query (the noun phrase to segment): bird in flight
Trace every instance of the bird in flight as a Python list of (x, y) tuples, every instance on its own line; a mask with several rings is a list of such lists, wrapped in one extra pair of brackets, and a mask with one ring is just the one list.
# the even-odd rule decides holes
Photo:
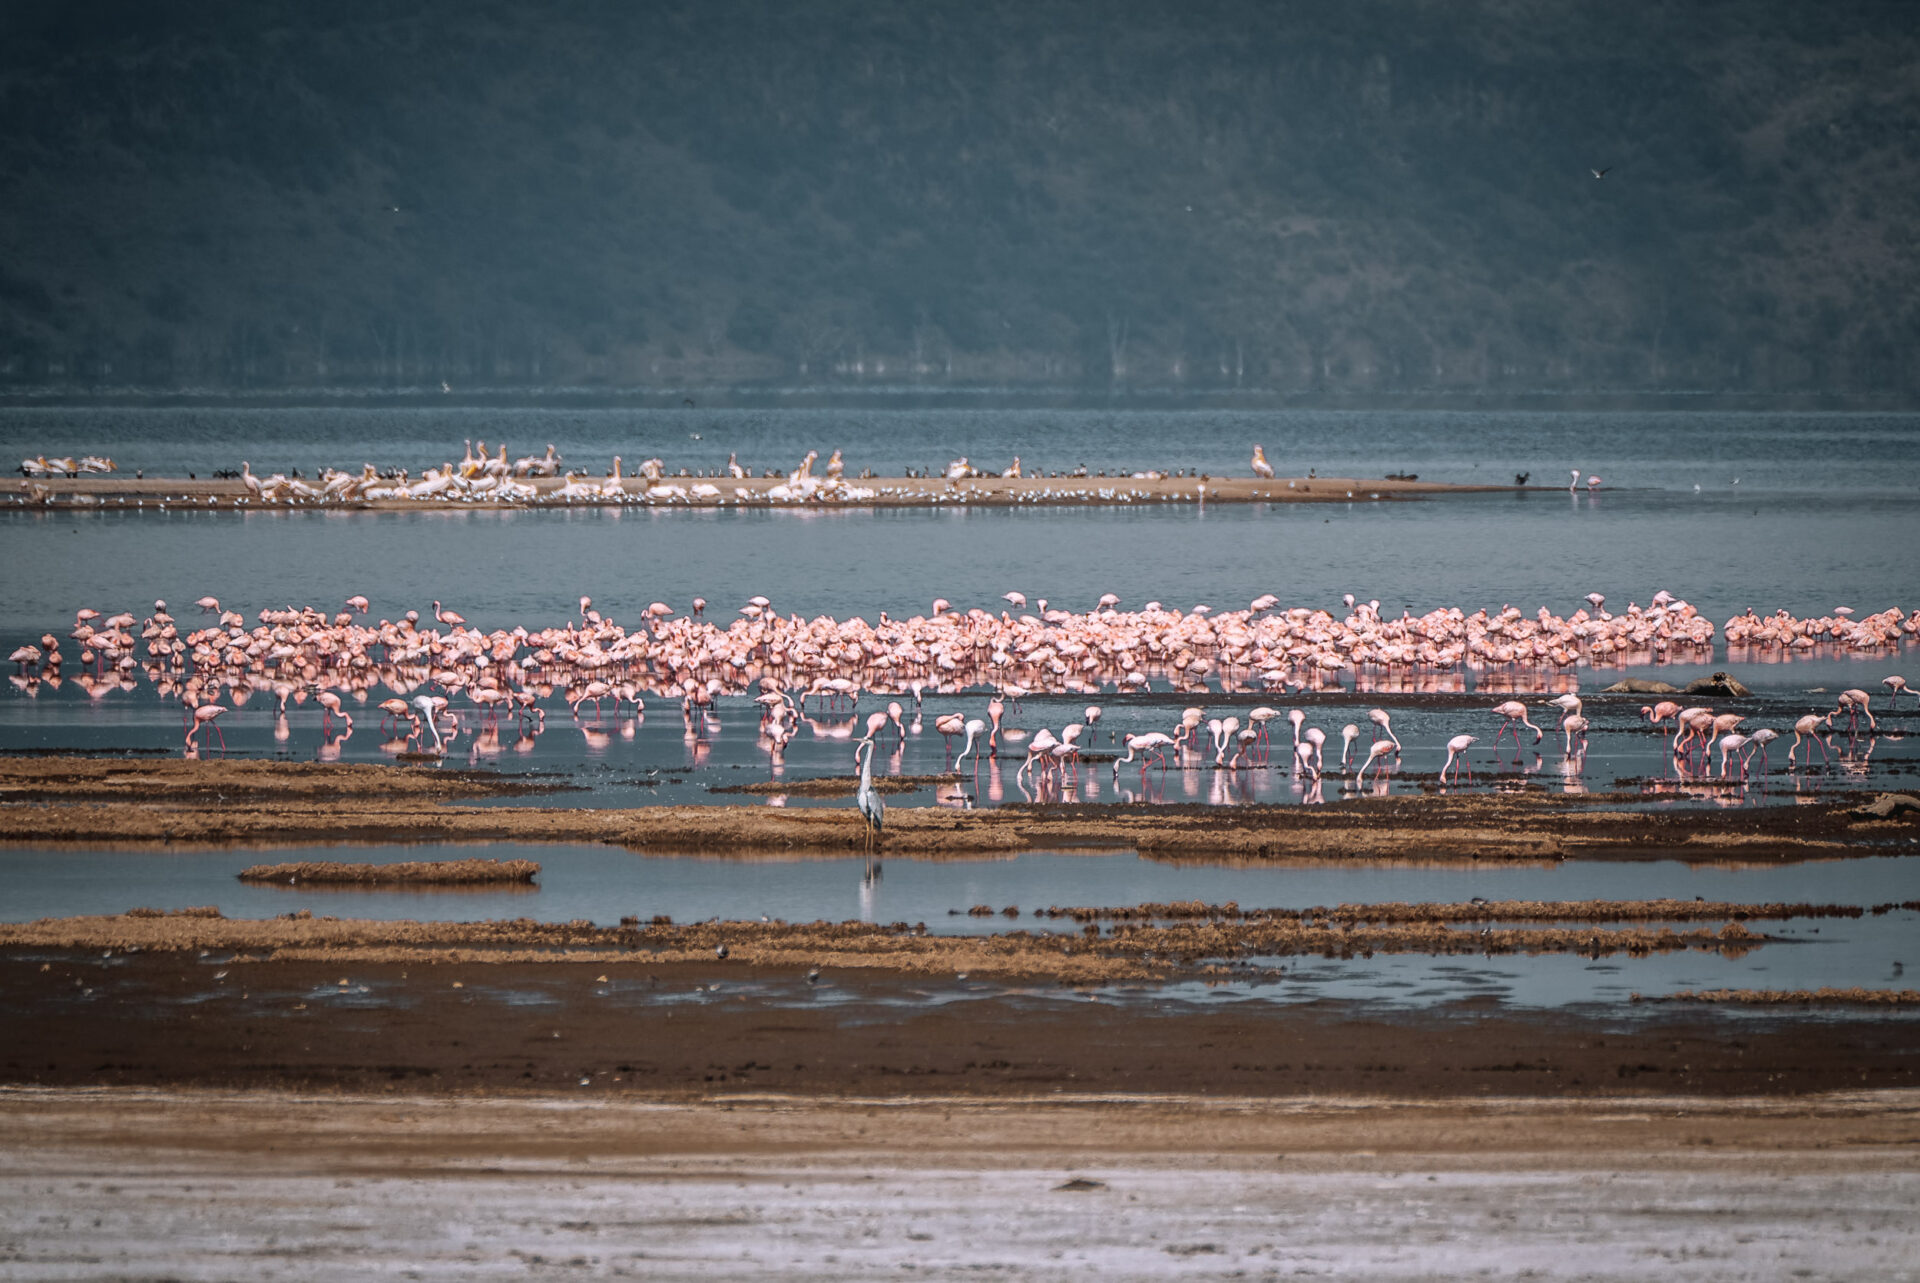
[(1603, 169), (1591, 169), (1589, 170), (1595, 180), (1603, 179), (1606, 174), (1610, 173), (1615, 166), (1609, 166)]

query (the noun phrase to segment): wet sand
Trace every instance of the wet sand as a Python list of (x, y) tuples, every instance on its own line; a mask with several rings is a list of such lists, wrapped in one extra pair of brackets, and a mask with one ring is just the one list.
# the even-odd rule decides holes
[[(879, 491), (869, 498), (786, 501), (768, 498), (767, 492), (787, 478), (667, 477), (663, 483), (687, 490), (702, 482), (720, 488), (719, 498), (688, 495), (655, 501), (647, 499), (648, 482), (631, 476), (624, 481), (625, 496), (558, 501), (549, 497), (566, 483), (563, 478), (536, 478), (526, 481), (542, 493), (538, 503), (580, 507), (638, 503), (661, 507), (768, 506), (780, 507), (909, 507), (952, 504), (972, 506), (1083, 506), (1166, 502), (1247, 503), (1252, 502), (1297, 503), (1402, 500), (1453, 494), (1509, 491), (1518, 487), (1364, 478), (1135, 477), (975, 478), (955, 481), (922, 477), (845, 478), (848, 486)], [(231, 507), (249, 494), (241, 480), (113, 475), (41, 478), (18, 484), (19, 494), (39, 486), (61, 503), (142, 504), (183, 503), (196, 507)], [(355, 501), (340, 503), (246, 503), (250, 507), (380, 511), (430, 510), (451, 507), (527, 507), (536, 505), (492, 499)], [(745, 489), (750, 497), (740, 500), (735, 489)]]
[[(1910, 809), (1885, 817), (1859, 811), (1869, 795), (1833, 793), (1825, 800), (1774, 806), (1670, 809), (1635, 794), (1569, 795), (1528, 791), (1344, 799), (1319, 806), (1027, 805), (968, 812), (936, 807), (889, 809), (881, 851), (918, 858), (1045, 849), (1134, 849), (1153, 857), (1246, 861), (1302, 859), (1549, 860), (1569, 858), (1793, 860), (1874, 850), (1910, 854), (1920, 815)], [(841, 853), (865, 848), (864, 822), (852, 808), (662, 806), (607, 809), (448, 805), (461, 800), (564, 787), (514, 776), (369, 765), (347, 766), (238, 760), (111, 760), (57, 757), (0, 759), (0, 841), (231, 844), (340, 841), (609, 842), (643, 850), (805, 853)]]
[(1023, 1096), (971, 1102), (924, 1083), (915, 1097), (829, 1103), (773, 1097), (693, 1104), (625, 1103), (582, 1091), (528, 1098), (144, 1091), (0, 1092), (0, 1200), (6, 1267), (36, 1276), (333, 1279), (389, 1270), (427, 1278), (624, 1277), (860, 1280), (955, 1276), (1127, 1279), (1157, 1277), (1524, 1277), (1562, 1279), (1905, 1278), (1920, 1250), (1912, 1209), (1920, 1178), (1913, 1092), (1731, 1101), (1662, 1093), (1629, 1102), (1423, 1101), (1341, 1095), (1294, 1101)]

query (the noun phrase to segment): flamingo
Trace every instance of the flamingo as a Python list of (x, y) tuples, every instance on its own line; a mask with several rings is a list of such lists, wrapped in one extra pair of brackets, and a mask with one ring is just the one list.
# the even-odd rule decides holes
[(444, 699), (432, 695), (422, 694), (413, 699), (413, 706), (419, 710), (424, 718), (425, 727), (431, 732), (434, 742), (434, 753), (445, 754), (445, 743), (437, 727), (437, 716), (447, 703)]
[[(1720, 777), (1724, 779), (1728, 774), (1729, 757), (1734, 754), (1748, 742), (1748, 737), (1738, 733), (1729, 733), (1720, 737), (1718, 742), (1721, 756)], [(1746, 777), (1746, 760), (1740, 758), (1740, 777), (1743, 781)]]
[(935, 728), (947, 741), (946, 747), (951, 751), (951, 738), (966, 733), (966, 720), (961, 713), (950, 713), (935, 717)]
[(346, 599), (345, 605), (363, 615), (367, 614), (370, 608), (369, 599), (363, 595), (355, 595)]
[(202, 613), (219, 613), (222, 605), (218, 599), (209, 595), (201, 598), (195, 603)]
[(1573, 742), (1576, 736), (1580, 739), (1583, 756), (1586, 745), (1586, 735), (1589, 725), (1588, 719), (1576, 713), (1569, 712), (1562, 720), (1561, 727), (1565, 735), (1566, 743), (1565, 752), (1567, 756), (1573, 756)]
[(1340, 763), (1343, 772), (1347, 768), (1353, 744), (1360, 734), (1359, 728), (1356, 724), (1348, 723), (1342, 729), (1343, 748)]
[(453, 611), (443, 609), (440, 601), (434, 600), (433, 607), (435, 618), (441, 623), (454, 628), (463, 627), (466, 623), (466, 618)]
[(1387, 737), (1397, 755), (1401, 750), (1401, 745), (1391, 727), (1390, 716), (1385, 709), (1376, 708), (1369, 711), (1367, 716), (1374, 726), (1373, 739), (1377, 741), (1382, 731)]
[(1289, 710), (1286, 716), (1293, 729), (1294, 745), (1296, 750), (1301, 742), (1301, 729), (1305, 719), (1305, 714), (1299, 708)]
[(1658, 725), (1667, 718), (1674, 716), (1680, 712), (1680, 708), (1677, 704), (1670, 701), (1662, 701), (1652, 706), (1642, 706), (1640, 712), (1650, 725)]
[(1511, 730), (1516, 747), (1518, 747), (1518, 733), (1515, 722), (1534, 730), (1536, 745), (1544, 736), (1544, 731), (1528, 719), (1528, 711), (1524, 703), (1516, 700), (1509, 700), (1496, 705), (1491, 711), (1503, 719), (1502, 724), (1494, 738), (1496, 745), (1501, 735)]
[(1904, 691), (1914, 694), (1917, 702), (1920, 702), (1920, 690), (1914, 690), (1908, 686), (1907, 680), (1903, 676), (1893, 675), (1883, 679), (1882, 684), (1889, 689), (1888, 704), (1890, 708), (1895, 707), (1899, 695)]
[(332, 717), (340, 717), (350, 729), (354, 720), (342, 707), (339, 695), (333, 691), (324, 690), (317, 693), (316, 700), (323, 708), (323, 730)]
[(1309, 727), (1302, 734), (1303, 745), (1310, 746), (1313, 754), (1315, 770), (1319, 774), (1323, 769), (1323, 753), (1326, 736), (1324, 731), (1317, 727)]
[[(1762, 728), (1754, 731), (1748, 737), (1749, 744), (1757, 748), (1762, 758), (1762, 770), (1764, 775), (1768, 769), (1767, 749), (1769, 744), (1778, 737), (1778, 732), (1770, 728)], [(1749, 755), (1753, 752), (1750, 747)]]
[(1854, 733), (1859, 716), (1865, 715), (1869, 723), (1870, 731), (1877, 732), (1877, 724), (1869, 708), (1869, 694), (1865, 690), (1855, 688), (1842, 691), (1838, 698), (1838, 707), (1826, 716), (1827, 723), (1831, 727), (1832, 718), (1844, 710), (1849, 716), (1849, 734)]
[(1465, 766), (1470, 780), (1472, 776), (1470, 761), (1466, 755), (1468, 749), (1478, 738), (1464, 733), (1450, 738), (1447, 743), (1447, 758), (1440, 773), (1440, 779), (1445, 782), (1448, 769), (1453, 768), (1456, 783), (1460, 766)]
[[(964, 747), (954, 761), (954, 770), (958, 770), (960, 764), (974, 749), (976, 741), (981, 733), (987, 729), (988, 725), (983, 719), (968, 719), (964, 724), (966, 739)], [(976, 754), (976, 769), (978, 765), (978, 758)]]
[(1363, 780), (1368, 769), (1381, 758), (1394, 752), (1393, 745), (1389, 742), (1375, 742), (1370, 745), (1365, 758), (1356, 773), (1355, 782), (1356, 786)]
[(226, 711), (226, 707), (216, 704), (205, 704), (192, 709), (191, 724), (186, 736), (186, 742), (189, 746), (193, 745), (197, 734), (204, 725), (210, 727), (219, 735), (222, 751), (226, 749), (223, 731), (214, 721)]
[(1119, 766), (1123, 763), (1132, 763), (1138, 756), (1144, 773), (1149, 755), (1157, 760), (1164, 771), (1165, 767), (1164, 749), (1175, 746), (1176, 742), (1173, 737), (1162, 732), (1155, 731), (1136, 734), (1129, 733), (1122, 738), (1128, 750), (1125, 756), (1114, 760), (1113, 773), (1117, 778)]
[[(1820, 715), (1811, 713), (1798, 718), (1794, 726), (1794, 741), (1789, 750), (1789, 763), (1795, 762), (1795, 755), (1803, 739), (1809, 739), (1820, 747), (1826, 762), (1831, 764), (1831, 755), (1824, 740), (1819, 734), (1822, 724)], [(1807, 762), (1811, 764), (1811, 751)]]

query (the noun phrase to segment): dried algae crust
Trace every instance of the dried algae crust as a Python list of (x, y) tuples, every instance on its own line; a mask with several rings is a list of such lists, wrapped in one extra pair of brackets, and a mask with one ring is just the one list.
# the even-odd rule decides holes
[(281, 961), (712, 963), (724, 944), (728, 966), (784, 968), (828, 967), (936, 975), (957, 973), (1047, 978), (1068, 984), (1239, 975), (1230, 960), (1258, 956), (1354, 956), (1386, 951), (1437, 954), (1579, 953), (1593, 957), (1696, 949), (1743, 952), (1768, 940), (1733, 921), (1715, 929), (1565, 927), (1460, 929), (1438, 921), (1377, 926), (1289, 921), (1126, 923), (1065, 934), (1013, 931), (986, 937), (932, 936), (909, 924), (742, 922), (598, 926), (586, 921), (542, 923), (528, 919), (461, 923), (316, 918), (306, 911), (271, 919), (228, 920), (209, 908), (172, 912), (151, 910), (0, 925), (0, 948), (162, 951), (237, 950)]
[[(51, 842), (147, 842), (268, 845), (291, 842), (603, 842), (661, 851), (834, 855), (862, 848), (863, 826), (852, 808), (653, 806), (612, 809), (447, 805), (465, 800), (558, 789), (555, 783), (487, 772), (254, 761), (122, 761), (85, 758), (0, 760), (0, 840)], [(965, 812), (937, 807), (889, 810), (884, 853), (916, 857), (1010, 855), (1034, 849), (1134, 849), (1152, 857), (1242, 861), (1299, 859), (1542, 860), (1581, 858), (1718, 857), (1733, 849), (1746, 859), (1831, 857), (1885, 842), (1888, 853), (1907, 851), (1903, 838), (1920, 824), (1902, 820), (1897, 830), (1846, 809), (1851, 795), (1805, 805), (1731, 809), (1639, 809), (1626, 797), (1574, 797), (1529, 790), (1507, 793), (1356, 799), (1315, 806), (1080, 805), (1024, 806)]]

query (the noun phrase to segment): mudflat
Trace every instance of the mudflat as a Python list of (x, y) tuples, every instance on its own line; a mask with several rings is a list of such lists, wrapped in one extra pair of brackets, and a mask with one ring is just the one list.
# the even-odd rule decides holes
[(0, 952), (0, 1018), (8, 1032), (0, 1080), (19, 1085), (559, 1092), (571, 1098), (704, 1099), (767, 1092), (818, 1097), (1013, 1096), (1094, 1093), (1282, 1098), (1316, 1094), (1434, 1099), (1801, 1095), (1820, 1092), (1920, 1088), (1920, 1020), (1848, 1002), (1755, 1008), (1697, 1004), (1527, 1011), (1471, 1002), (1400, 1011), (1339, 1002), (1283, 1001), (1285, 979), (1256, 995), (1246, 984), (1172, 1001), (1151, 986), (1094, 993), (1039, 979), (715, 959), (466, 957), (422, 951), (401, 961), (283, 955), (270, 960), (169, 950), (119, 955), (10, 945)]
[[(1633, 793), (1567, 796), (1535, 790), (1461, 794), (1436, 791), (1416, 795), (1344, 799), (1313, 807), (1088, 804), (1022, 805), (975, 811), (928, 807), (889, 809), (882, 851), (919, 857), (1074, 848), (1134, 849), (1148, 855), (1253, 861), (1299, 859), (1539, 860), (1564, 858), (1793, 860), (1872, 850), (1908, 854), (1920, 829), (1920, 810), (1873, 813), (1868, 795), (1839, 793), (1817, 802), (1733, 808), (1673, 808)], [(0, 840), (51, 842), (175, 842), (272, 845), (295, 833), (308, 842), (478, 841), (609, 842), (640, 849), (839, 853), (864, 847), (865, 827), (853, 809), (720, 806), (557, 807), (536, 805), (460, 806), (462, 800), (563, 790), (564, 782), (473, 771), (451, 771), (394, 765), (44, 757), (0, 759)]]

